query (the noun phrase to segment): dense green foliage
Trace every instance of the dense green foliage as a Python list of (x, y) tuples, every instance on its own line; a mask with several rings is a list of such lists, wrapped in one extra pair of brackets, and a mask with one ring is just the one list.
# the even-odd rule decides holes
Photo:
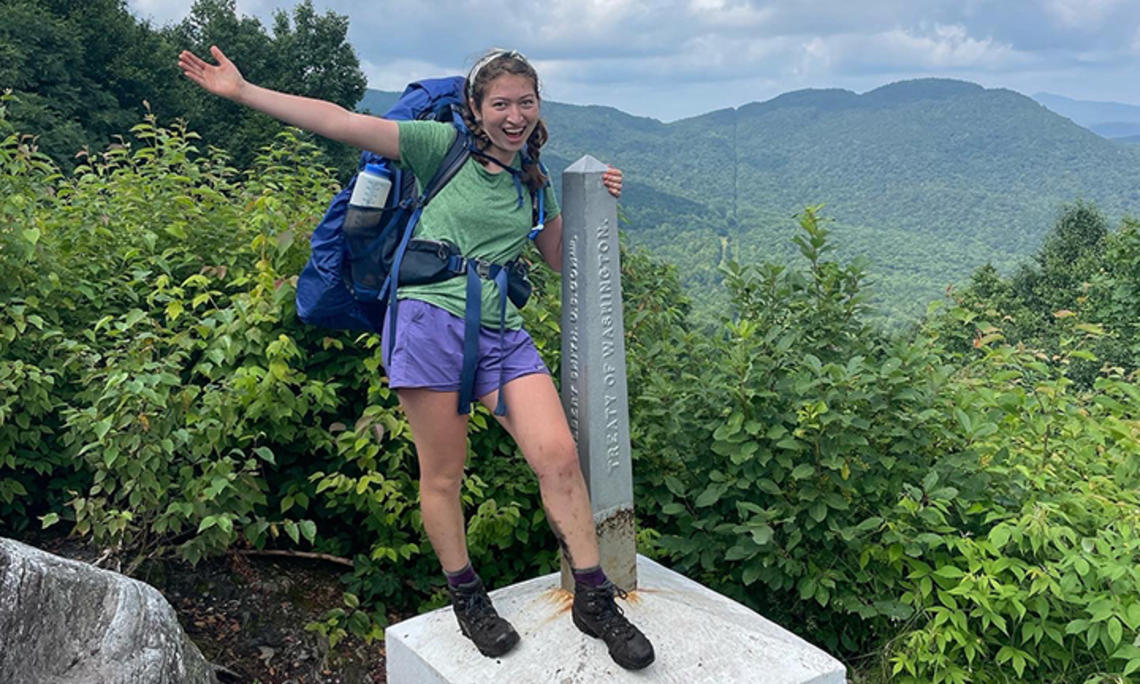
[[(808, 266), (804, 271), (776, 265), (725, 268), (734, 308), (721, 336), (675, 339), (658, 347), (683, 351), (654, 357), (657, 385), (630, 401), (637, 433), (637, 498), (645, 525), (656, 532), (655, 550), (681, 570), (844, 654), (877, 653), (883, 679), (913, 682), (1094, 681), (1140, 669), (1139, 509), (1140, 451), (1136, 376), (1107, 366), (1087, 392), (1069, 381), (1066, 370), (1106, 333), (1096, 326), (1077, 323), (1057, 355), (1010, 346), (989, 326), (967, 353), (953, 354), (935, 330), (899, 337), (878, 336), (861, 314), (861, 266), (829, 260), (827, 236), (813, 210), (806, 211), (796, 241)], [(941, 322), (945, 331), (955, 321), (974, 338), (976, 318), (958, 307)], [(1115, 284), (1135, 292), (1136, 273), (1128, 273)], [(1133, 244), (1124, 262), (1140, 256)]]
[[(1137, 223), (1127, 218), (1118, 231), (1110, 231), (1109, 222), (1097, 208), (1080, 201), (1062, 211), (1031, 262), (1022, 264), (1006, 278), (990, 265), (977, 269), (966, 287), (951, 296), (957, 306), (969, 311), (978, 330), (1000, 328), (1005, 339), (1056, 355), (1071, 342), (1074, 332), (1094, 332), (1098, 334), (1087, 349), (1094, 357), (1074, 359), (1066, 375), (1086, 389), (1092, 385), (1105, 364), (1128, 374), (1140, 366), (1140, 293), (1135, 290), (1137, 272)], [(959, 327), (952, 315), (933, 316), (930, 324), (946, 337), (949, 349), (965, 354), (981, 335)]]
[[(1022, 299), (994, 299), (980, 312), (967, 297), (922, 328), (887, 336), (872, 325), (865, 291), (866, 263), (836, 259), (833, 237), (815, 206), (800, 212), (792, 244), (800, 263), (747, 263), (722, 253), (727, 296), (713, 335), (693, 325), (677, 268), (624, 249), (623, 289), (640, 549), (820, 643), (858, 666), (859, 677), (906, 682), (1119, 681), (1140, 669), (1140, 387), (1134, 367), (1095, 359), (1105, 339), (1136, 355), (1140, 244), (1134, 224), (1112, 233), (1094, 208), (1082, 203), (1061, 216), (1045, 242)], [(10, 535), (37, 523), (64, 526), (134, 563), (170, 554), (193, 561), (234, 548), (307, 547), (353, 559), (343, 607), (312, 626), (335, 640), (349, 632), (377, 638), (391, 611), (439, 604), (442, 578), (419, 523), (415, 465), (408, 427), (383, 379), (376, 336), (332, 334), (299, 324), (293, 306), (293, 281), (307, 255), (306, 238), (337, 186), (317, 147), (286, 131), (243, 172), (221, 151), (200, 152), (196, 134), (146, 121), (133, 128), (133, 142), (84, 159), (74, 174), (62, 174), (0, 118), (0, 316), (0, 526)], [(462, 486), (473, 562), (496, 585), (554, 569), (557, 558), (532, 475), (488, 413), (472, 415), (470, 468)], [(539, 270), (538, 298), (524, 310), (527, 325), (557, 375), (560, 283)], [(1022, 320), (1050, 325), (1055, 338), (1018, 338)], [(1062, 316), (1033, 309), (1034, 296), (1046, 307), (1075, 302)]]
[[(39, 146), (63, 169), (71, 169), (78, 149), (100, 150), (133, 125), (148, 109), (166, 120), (181, 116), (202, 135), (205, 143), (226, 149), (241, 168), (248, 168), (260, 148), (272, 141), (284, 127), (270, 118), (210, 96), (182, 77), (176, 66), (178, 53), (185, 48), (207, 57), (210, 44), (222, 46), (253, 83), (327, 100), (352, 108), (364, 94), (365, 81), (353, 48), (346, 42), (348, 18), (331, 12), (317, 14), (310, 0), (302, 0), (291, 13), (276, 10), (271, 33), (256, 19), (238, 15), (235, 0), (197, 0), (188, 16), (179, 24), (156, 29), (130, 15), (124, 0), (4, 0), (0, 8), (0, 88), (11, 88), (20, 98), (10, 106), (9, 117), (21, 130), (36, 132)], [(357, 153), (341, 145), (319, 140), (330, 165), (349, 171), (355, 168)]]

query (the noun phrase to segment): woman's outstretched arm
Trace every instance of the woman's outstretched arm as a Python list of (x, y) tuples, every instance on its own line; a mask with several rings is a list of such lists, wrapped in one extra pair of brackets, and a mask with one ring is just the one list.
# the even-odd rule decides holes
[[(556, 272), (560, 272), (562, 267), (562, 215), (560, 214), (545, 226), (543, 230), (535, 237), (535, 243), (545, 262)], [(623, 184), (623, 172), (619, 169), (610, 165), (608, 170), (603, 174), (602, 181), (607, 190), (616, 198), (620, 198)]]
[(179, 54), (179, 65), (185, 76), (209, 92), (261, 111), (285, 123), (358, 148), (368, 150), (395, 160), (399, 160), (399, 134), (396, 122), (349, 111), (338, 105), (327, 101), (292, 95), (257, 86), (245, 80), (238, 69), (216, 45), (209, 48), (218, 65), (212, 65), (187, 50)]

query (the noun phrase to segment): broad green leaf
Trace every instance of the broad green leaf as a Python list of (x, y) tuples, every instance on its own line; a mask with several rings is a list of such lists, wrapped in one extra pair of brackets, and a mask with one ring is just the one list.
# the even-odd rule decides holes
[(96, 435), (97, 439), (102, 440), (110, 429), (112, 424), (112, 419), (108, 417), (93, 424), (92, 428)]
[(758, 527), (752, 527), (750, 531), (753, 541), (758, 545), (763, 546), (769, 543), (774, 535), (774, 531), (770, 526), (765, 524)]
[(814, 466), (805, 463), (799, 465), (792, 471), (791, 476), (794, 479), (801, 480), (810, 477), (815, 471)]
[(1010, 527), (1004, 524), (1001, 524), (994, 527), (990, 532), (988, 536), (989, 541), (999, 550), (1007, 543), (1010, 537), (1011, 533)]
[(1111, 642), (1114, 646), (1120, 643), (1123, 637), (1123, 627), (1120, 621), (1115, 617), (1111, 617), (1107, 622), (1107, 633)]
[(810, 517), (817, 522), (821, 522), (827, 517), (827, 506), (822, 502), (817, 502), (810, 507), (809, 512)]
[(959, 568), (952, 565), (944, 565), (935, 570), (934, 575), (947, 579), (958, 579), (964, 576), (966, 574)]
[(695, 506), (699, 508), (710, 506), (718, 501), (722, 493), (721, 488), (716, 485), (710, 485), (698, 496), (695, 502)]

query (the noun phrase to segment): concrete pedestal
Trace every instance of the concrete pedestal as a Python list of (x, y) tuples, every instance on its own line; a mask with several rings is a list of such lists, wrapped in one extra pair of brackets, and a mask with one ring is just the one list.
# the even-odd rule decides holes
[(390, 626), (386, 631), (388, 684), (591, 684), (615, 682), (665, 682), (681, 684), (729, 684), (733, 683), (782, 684), (844, 684), (846, 668), (833, 657), (747, 608), (651, 560), (637, 556), (639, 590), (620, 603), (627, 616), (645, 632), (655, 646), (656, 661), (644, 670), (629, 673), (612, 662), (603, 642), (580, 633), (570, 620), (571, 595), (561, 589), (559, 573), (551, 574), (491, 592), (497, 611), (512, 623), (522, 638), (513, 651), (500, 659), (485, 658), (461, 635), (450, 606)]

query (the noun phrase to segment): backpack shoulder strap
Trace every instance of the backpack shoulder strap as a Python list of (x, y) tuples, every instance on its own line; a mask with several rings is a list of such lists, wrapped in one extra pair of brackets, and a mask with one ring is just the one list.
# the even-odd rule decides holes
[(424, 187), (418, 203), (425, 205), (453, 179), (470, 155), (470, 137), (465, 131), (456, 129), (456, 136), (440, 164), (435, 174)]

